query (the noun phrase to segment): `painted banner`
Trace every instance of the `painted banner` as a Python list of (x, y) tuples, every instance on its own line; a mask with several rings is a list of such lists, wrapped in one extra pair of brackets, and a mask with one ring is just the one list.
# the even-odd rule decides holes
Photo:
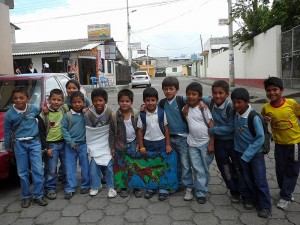
[(177, 157), (176, 152), (167, 153), (165, 152), (149, 152), (145, 155), (140, 154), (140, 152), (130, 153), (122, 151), (115, 151), (114, 162), (115, 186), (118, 189), (124, 188), (149, 189), (161, 189), (177, 190), (178, 186), (177, 175)]

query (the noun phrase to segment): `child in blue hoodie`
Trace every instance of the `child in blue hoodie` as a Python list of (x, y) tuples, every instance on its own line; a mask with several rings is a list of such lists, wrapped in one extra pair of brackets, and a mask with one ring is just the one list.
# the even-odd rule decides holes
[(258, 202), (259, 209), (258, 214), (259, 217), (268, 218), (271, 214), (271, 205), (269, 189), (266, 177), (266, 169), (263, 150), (261, 149), (264, 142), (264, 131), (262, 122), (258, 115), (255, 116), (253, 120), (253, 124), (256, 135), (254, 138), (250, 131), (248, 125), (248, 119), (249, 113), (253, 110), (249, 102), (250, 101), (249, 92), (244, 88), (235, 88), (231, 94), (231, 97), (236, 114), (234, 117), (234, 126), (235, 130), (234, 137), (234, 148), (237, 153), (239, 159), (239, 163), (242, 169), (245, 183), (245, 187), (241, 189), (241, 194), (243, 197), (244, 203), (244, 207), (247, 211), (253, 209), (253, 200)]

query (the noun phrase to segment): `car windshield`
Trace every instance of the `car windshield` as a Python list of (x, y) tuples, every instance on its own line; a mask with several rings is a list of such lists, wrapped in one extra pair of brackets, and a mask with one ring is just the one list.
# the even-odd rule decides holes
[(30, 98), (29, 104), (35, 104), (40, 107), (41, 107), (41, 80), (3, 80), (1, 81), (0, 82), (0, 100), (1, 98), (0, 105), (0, 111), (6, 111), (12, 108), (13, 103), (12, 96), (12, 91), (17, 88), (21, 88), (22, 87), (27, 88)]
[(136, 75), (146, 75), (146, 72), (135, 72), (133, 75), (135, 76)]

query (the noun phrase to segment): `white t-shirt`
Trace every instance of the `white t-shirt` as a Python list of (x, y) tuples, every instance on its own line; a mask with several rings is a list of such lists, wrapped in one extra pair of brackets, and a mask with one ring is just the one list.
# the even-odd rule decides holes
[[(151, 113), (147, 111), (146, 114), (146, 131), (144, 137), (145, 140), (153, 141), (157, 141), (161, 140), (165, 138), (164, 134), (162, 133), (160, 128), (159, 125), (157, 110), (157, 107), (155, 111), (156, 112)], [(139, 114), (137, 126), (139, 128), (143, 128), (142, 121)], [(168, 124), (165, 112), (164, 113), (164, 126), (166, 126)]]
[(131, 117), (127, 120), (124, 119), (124, 123), (126, 128), (126, 133), (127, 143), (131, 142), (136, 138), (136, 134), (131, 120)]
[[(186, 117), (188, 124), (189, 129), (189, 133), (187, 139), (187, 143), (192, 147), (198, 147), (205, 144), (210, 141), (210, 137), (208, 132), (208, 128), (204, 121), (204, 119), (202, 115), (202, 113), (198, 106), (194, 107), (195, 108), (190, 107), (188, 112), (188, 116)], [(209, 110), (210, 109), (205, 108), (204, 110), (204, 114), (206, 118), (207, 123), (211, 120), (212, 120), (212, 116)]]

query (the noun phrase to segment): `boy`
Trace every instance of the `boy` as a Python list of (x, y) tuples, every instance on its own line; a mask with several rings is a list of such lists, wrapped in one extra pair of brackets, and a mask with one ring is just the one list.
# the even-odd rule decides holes
[(241, 194), (244, 201), (244, 208), (247, 210), (253, 209), (253, 201), (258, 200), (259, 209), (258, 214), (259, 217), (268, 218), (271, 214), (271, 204), (268, 184), (266, 177), (266, 168), (262, 146), (264, 142), (264, 131), (262, 122), (258, 115), (255, 116), (253, 120), (253, 124), (256, 135), (254, 138), (250, 131), (248, 125), (248, 119), (249, 113), (253, 110), (249, 103), (250, 99), (248, 91), (244, 88), (235, 88), (231, 94), (231, 97), (236, 114), (234, 118), (234, 126), (235, 130), (234, 137), (234, 145), (244, 177), (245, 184), (245, 188), (241, 189)]
[[(138, 129), (138, 141), (140, 149), (141, 154), (148, 154), (149, 158), (152, 151), (153, 152), (159, 154), (165, 151), (167, 153), (171, 153), (172, 149), (170, 145), (169, 131), (168, 129), (166, 115), (163, 109), (157, 106), (158, 98), (158, 93), (156, 89), (150, 87), (143, 90), (143, 100), (145, 104), (147, 112), (140, 112), (137, 125)], [(165, 187), (167, 187), (175, 182), (177, 187), (177, 176), (174, 182), (170, 180), (169, 183), (162, 185), (162, 177), (158, 178), (160, 183), (158, 183), (159, 195), (158, 200), (163, 201), (167, 199), (169, 192)], [(144, 198), (148, 199), (152, 198), (155, 193), (155, 190), (149, 187), (149, 184), (145, 193)], [(174, 165), (170, 165), (170, 169), (175, 166), (175, 170), (177, 175), (177, 165), (175, 160)], [(176, 155), (174, 155), (176, 160)]]
[(275, 77), (270, 77), (264, 81), (264, 86), (266, 91), (266, 95), (270, 102), (264, 105), (261, 114), (265, 117), (265, 121), (270, 122), (275, 143), (275, 163), (277, 180), (280, 191), (280, 199), (277, 205), (278, 208), (285, 209), (289, 206), (291, 201), (294, 201), (292, 194), (295, 189), (299, 173), (300, 161), (299, 151), (300, 141), (300, 129), (299, 125), (300, 111), (300, 106), (295, 100), (283, 98), (282, 96), (284, 89), (282, 79)]
[(223, 80), (216, 80), (212, 85), (212, 98), (206, 97), (202, 99), (204, 103), (208, 106), (211, 112), (214, 122), (214, 126), (209, 129), (210, 134), (215, 136), (214, 142), (215, 156), (218, 168), (227, 187), (230, 191), (232, 203), (238, 203), (240, 200), (240, 195), (238, 187), (238, 182), (237, 180), (238, 172), (234, 163), (237, 159), (234, 149), (234, 145), (233, 138), (234, 134), (233, 121), (233, 113), (232, 102), (228, 99), (229, 93), (229, 86), (227, 82)]
[(65, 158), (64, 154), (65, 148), (65, 142), (63, 138), (62, 129), (62, 120), (64, 113), (68, 111), (67, 106), (63, 106), (64, 99), (64, 95), (62, 90), (58, 89), (53, 89), (50, 93), (49, 99), (48, 100), (49, 104), (48, 108), (49, 112), (46, 116), (44, 113), (39, 114), (43, 120), (45, 126), (47, 146), (46, 147), (46, 154), (45, 167), (46, 167), (44, 188), (46, 193), (46, 197), (51, 200), (56, 199), (56, 194), (55, 189), (58, 178), (57, 171), (58, 158), (61, 158), (61, 162), (63, 174), (65, 174)]
[(187, 100), (181, 96), (176, 96), (179, 89), (179, 80), (175, 77), (169, 76), (164, 79), (162, 83), (162, 89), (166, 98), (160, 100), (158, 105), (165, 110), (166, 115), (167, 119), (170, 136), (170, 140), (172, 149), (177, 153), (178, 175), (179, 190), (182, 186), (186, 187), (186, 193), (184, 197), (184, 200), (188, 201), (193, 199), (192, 189), (193, 189), (192, 177), (191, 166), (189, 157), (187, 141), (188, 131), (188, 127), (185, 119), (182, 113), (182, 110)]
[[(129, 176), (129, 170), (131, 163), (127, 158), (134, 156), (138, 150), (137, 139), (137, 127), (138, 111), (132, 108), (133, 98), (133, 92), (128, 89), (122, 89), (118, 94), (118, 101), (119, 107), (118, 111), (112, 113), (112, 119), (110, 124), (109, 143), (112, 153), (114, 157), (115, 175), (115, 182), (118, 188), (121, 189), (120, 196), (124, 198), (128, 196)], [(142, 192), (138, 189), (134, 189), (134, 194), (136, 198), (142, 197)], [(117, 169), (121, 167), (126, 168), (125, 170)]]
[(208, 109), (201, 110), (199, 107), (199, 102), (202, 97), (202, 85), (196, 82), (192, 82), (186, 87), (186, 91), (187, 101), (189, 106), (188, 110), (188, 114), (186, 117), (189, 129), (189, 133), (187, 139), (189, 154), (193, 170), (193, 175), (194, 179), (189, 181), (190, 183), (194, 183), (194, 187), (197, 198), (197, 202), (200, 204), (206, 204), (206, 195), (208, 191), (207, 186), (210, 178), (209, 167), (214, 157), (214, 137), (209, 135), (208, 128), (214, 126), (213, 122), (212, 117)]
[(65, 155), (65, 160), (66, 176), (67, 180), (65, 188), (65, 192), (64, 199), (71, 199), (76, 190), (77, 184), (77, 158), (79, 159), (79, 163), (81, 167), (81, 188), (80, 193), (84, 194), (88, 192), (89, 184), (88, 156), (87, 152), (86, 141), (85, 123), (82, 111), (85, 103), (84, 99), (84, 95), (79, 91), (75, 91), (70, 98), (72, 109), (63, 116), (62, 123), (62, 131), (63, 137), (66, 142)]
[[(4, 135), (5, 149), (10, 153), (15, 154), (18, 174), (20, 179), (22, 194), (22, 199), (21, 208), (29, 208), (31, 201), (31, 195), (29, 177), (29, 168), (31, 168), (34, 186), (33, 191), (33, 202), (37, 203), (41, 206), (45, 206), (48, 204), (43, 195), (43, 183), (44, 175), (42, 163), (42, 151), (40, 143), (38, 139), (38, 125), (36, 117), (39, 115), (39, 109), (34, 105), (28, 104), (29, 100), (29, 95), (27, 89), (17, 89), (12, 92), (13, 103), (14, 101), (13, 107), (6, 112), (4, 123)], [(15, 142), (13, 149), (11, 147), (11, 142)]]
[(112, 109), (106, 105), (108, 99), (108, 95), (106, 91), (102, 88), (97, 88), (92, 91), (91, 95), (92, 101), (93, 106), (85, 113), (84, 117), (85, 121), (88, 147), (88, 151), (91, 157), (89, 168), (90, 168), (90, 185), (91, 187), (89, 195), (93, 196), (97, 195), (99, 191), (102, 187), (101, 182), (100, 172), (101, 168), (105, 168), (106, 184), (108, 190), (107, 195), (108, 198), (113, 198), (117, 196), (117, 193), (114, 188), (114, 182), (113, 161), (108, 141), (109, 133), (109, 124), (111, 119)]

